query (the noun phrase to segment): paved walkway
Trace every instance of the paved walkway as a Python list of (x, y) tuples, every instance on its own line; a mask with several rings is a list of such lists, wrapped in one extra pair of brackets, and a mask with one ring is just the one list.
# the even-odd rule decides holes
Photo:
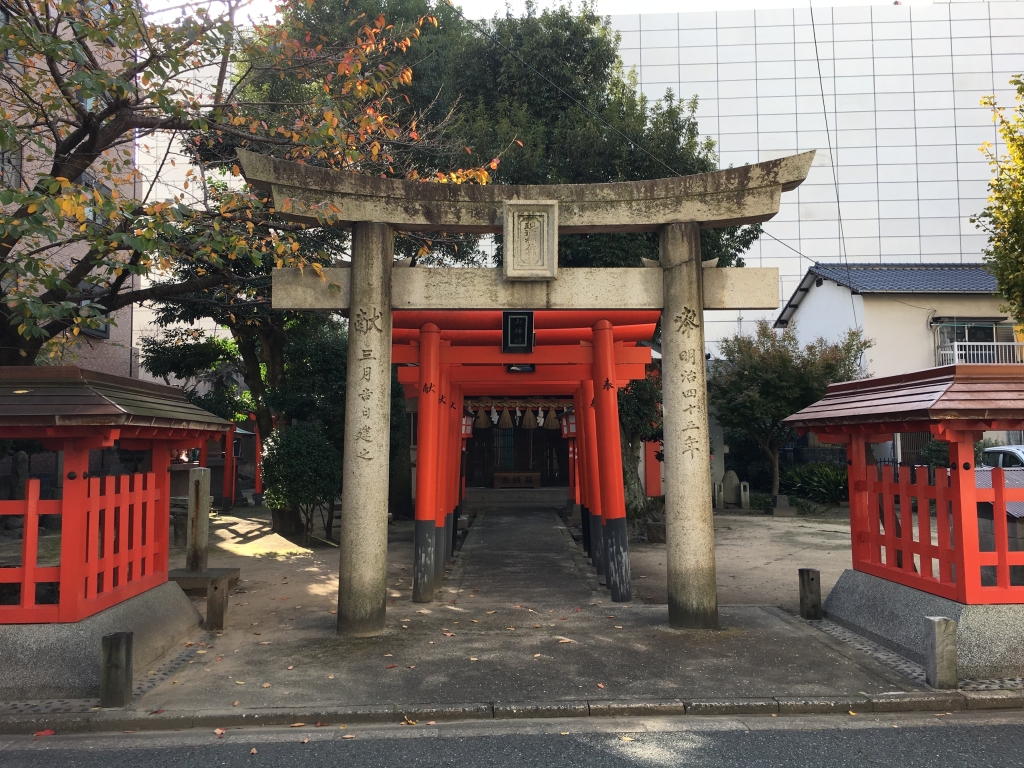
[(411, 540), (394, 540), (390, 548), (387, 634), (377, 638), (350, 640), (335, 635), (336, 551), (254, 560), (236, 555), (211, 555), (211, 566), (242, 565), (244, 581), (232, 599), (225, 632), (197, 636), (179, 667), (133, 703), (130, 712), (146, 721), (284, 714), (357, 712), (393, 713), (406, 705), (466, 705), (476, 713), (540, 702), (593, 714), (615, 702), (737, 700), (758, 707), (778, 707), (777, 700), (837, 697), (837, 709), (870, 709), (870, 696), (923, 689), (862, 653), (774, 607), (739, 606), (721, 608), (721, 631), (671, 631), (665, 605), (612, 604), (551, 506), (484, 502), (437, 602), (422, 606), (411, 602)]

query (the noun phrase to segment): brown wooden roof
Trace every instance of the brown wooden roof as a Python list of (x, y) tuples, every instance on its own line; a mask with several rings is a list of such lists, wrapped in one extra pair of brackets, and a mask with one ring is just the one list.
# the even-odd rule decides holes
[(929, 369), (895, 376), (866, 379), (830, 385), (824, 398), (786, 419), (785, 423), (794, 428), (809, 428), (841, 425), (955, 420), (1024, 420), (1024, 365), (955, 365)]
[(224, 432), (231, 426), (228, 422), (188, 402), (181, 389), (131, 378), (106, 374), (73, 366), (0, 367), (0, 437), (5, 426), (82, 426), (94, 425), (197, 430)]

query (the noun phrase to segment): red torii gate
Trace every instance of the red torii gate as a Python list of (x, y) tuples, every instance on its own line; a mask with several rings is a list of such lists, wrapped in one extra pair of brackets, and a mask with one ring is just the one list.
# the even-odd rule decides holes
[[(430, 602), (443, 576), (445, 563), (451, 557), (456, 508), (461, 501), (460, 462), (464, 397), (489, 395), (518, 396), (560, 395), (573, 397), (577, 419), (577, 464), (583, 483), (581, 491), (591, 553), (600, 572), (604, 572), (614, 601), (629, 601), (631, 591), (619, 431), (617, 391), (634, 379), (643, 379), (652, 356), (649, 348), (636, 346), (637, 341), (651, 339), (661, 312), (620, 310), (586, 311), (547, 310), (535, 312), (536, 345), (531, 353), (501, 352), (502, 311), (395, 311), (391, 361), (399, 365), (399, 382), (417, 387), (419, 423), (415, 513), (414, 602)], [(510, 372), (512, 365), (533, 365), (531, 373)]]

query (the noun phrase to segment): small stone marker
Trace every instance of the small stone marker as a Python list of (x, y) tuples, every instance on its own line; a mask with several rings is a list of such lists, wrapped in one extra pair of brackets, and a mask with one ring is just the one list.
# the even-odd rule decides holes
[(188, 509), (186, 567), (188, 572), (202, 572), (208, 569), (209, 521), (211, 508), (210, 485), (210, 470), (206, 468), (194, 468), (189, 470), (188, 486), (189, 490)]
[(206, 630), (223, 630), (225, 626), (226, 615), (228, 608), (230, 574), (226, 573), (210, 579), (207, 590), (207, 607)]
[(133, 688), (132, 674), (133, 660), (132, 650), (133, 640), (133, 632), (118, 632), (102, 637), (100, 681), (100, 707), (127, 707), (132, 700)]
[(741, 509), (748, 510), (750, 509), (750, 487), (748, 481), (742, 481), (740, 484), (740, 505)]
[(807, 620), (819, 620), (823, 619), (820, 580), (820, 574), (817, 569), (799, 568), (800, 617)]
[(945, 617), (927, 616), (926, 661), (925, 668), (927, 684), (936, 689), (954, 689), (958, 688), (957, 655), (957, 622)]
[(723, 483), (713, 483), (713, 507), (716, 509), (724, 509), (724, 490)]
[(736, 505), (740, 504), (740, 482), (736, 472), (732, 469), (724, 473), (722, 482), (724, 498), (725, 503)]

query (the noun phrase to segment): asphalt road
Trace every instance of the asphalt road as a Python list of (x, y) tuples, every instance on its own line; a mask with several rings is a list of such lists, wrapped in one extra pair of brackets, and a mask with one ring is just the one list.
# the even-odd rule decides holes
[(961, 713), (950, 715), (778, 718), (672, 718), (640, 720), (482, 722), (444, 725), (271, 728), (229, 729), (223, 736), (210, 732), (150, 733), (0, 737), (0, 765), (6, 767), (126, 768), (156, 766), (312, 768), (343, 766), (347, 768), (438, 766), (465, 768), (476, 766), (563, 766), (567, 768), (691, 766), (718, 768), (893, 766), (904, 768), (1024, 766), (1024, 714)]

